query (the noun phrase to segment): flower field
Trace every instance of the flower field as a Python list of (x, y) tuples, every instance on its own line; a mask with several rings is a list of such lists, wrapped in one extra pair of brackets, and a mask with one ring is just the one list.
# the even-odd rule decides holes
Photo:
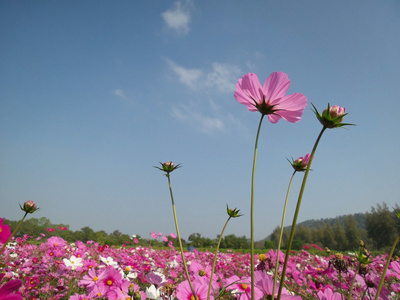
[[(150, 247), (108, 247), (91, 241), (69, 244), (60, 237), (51, 237), (36, 246), (31, 237), (25, 236), (17, 239), (6, 247), (1, 257), (1, 271), (4, 275), (0, 283), (4, 288), (7, 282), (19, 280), (23, 283), (13, 296), (22, 295), (23, 299), (184, 299), (194, 299), (185, 276), (180, 253), (173, 248), (157, 250)], [(342, 294), (348, 299), (350, 286), (352, 291), (352, 299), (374, 299), (385, 264), (387, 256), (369, 257), (369, 265), (360, 265), (354, 253), (342, 256), (333, 254), (326, 256), (321, 248), (321, 255), (313, 255), (304, 250), (290, 256), (282, 299), (342, 299)], [(212, 290), (210, 299), (250, 299), (250, 254), (231, 252), (218, 254), (215, 273), (211, 282)], [(186, 251), (185, 257), (196, 294), (200, 300), (207, 299), (211, 269), (214, 253), (210, 252)], [(273, 284), (272, 277), (277, 252), (271, 251), (255, 257), (255, 298), (260, 299), (270, 299)], [(385, 282), (378, 299), (400, 299), (400, 264), (396, 256), (390, 264), (386, 274)], [(0, 287), (0, 299), (22, 299), (20, 298), (2, 298), (6, 291)], [(280, 265), (283, 265), (284, 254), (280, 252)]]

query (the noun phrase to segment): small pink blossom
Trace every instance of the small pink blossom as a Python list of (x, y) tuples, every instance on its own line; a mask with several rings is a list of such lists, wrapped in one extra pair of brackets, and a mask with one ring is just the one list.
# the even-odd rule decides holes
[(176, 234), (172, 233), (170, 233), (170, 237), (174, 239), (178, 238), (177, 237)]
[(250, 73), (245, 75), (237, 82), (234, 96), (238, 102), (245, 105), (251, 111), (258, 111), (263, 115), (267, 115), (271, 123), (276, 123), (282, 118), (293, 123), (300, 121), (304, 110), (307, 104), (307, 98), (303, 94), (297, 93), (285, 95), (289, 88), (290, 82), (288, 75), (282, 72), (273, 72), (266, 80), (262, 87), (256, 74)]
[(4, 219), (0, 218), (0, 242), (4, 244), (4, 242), (5, 244), (11, 235), (10, 227), (8, 225), (4, 224), (3, 225), (3, 220)]

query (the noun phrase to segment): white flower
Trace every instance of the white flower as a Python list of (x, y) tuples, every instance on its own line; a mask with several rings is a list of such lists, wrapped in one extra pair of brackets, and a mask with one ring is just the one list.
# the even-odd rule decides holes
[(83, 267), (82, 258), (78, 258), (74, 256), (70, 256), (72, 257), (69, 259), (64, 258), (63, 261), (66, 267), (71, 267), (72, 270), (74, 270), (78, 267)]
[(118, 263), (114, 261), (112, 257), (108, 256), (110, 257), (105, 258), (101, 256), (99, 256), (100, 260), (105, 264), (113, 267), (117, 269), (118, 267)]
[(160, 288), (156, 289), (157, 288), (153, 285), (149, 286), (151, 287), (146, 288), (146, 298), (152, 299), (161, 300), (163, 299), (160, 294)]

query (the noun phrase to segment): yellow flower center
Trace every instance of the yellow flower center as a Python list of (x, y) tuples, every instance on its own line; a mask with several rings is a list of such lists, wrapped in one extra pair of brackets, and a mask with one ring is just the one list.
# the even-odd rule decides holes
[(258, 258), (260, 262), (265, 262), (267, 259), (266, 255), (264, 254), (260, 254)]
[(246, 283), (242, 283), (242, 285), (241, 286), (243, 290), (247, 290), (248, 287)]
[(109, 280), (105, 283), (108, 283), (106, 284), (110, 286), (114, 283), (113, 282), (112, 280)]
[(96, 275), (93, 279), (94, 282), (98, 281), (98, 277)]
[(197, 300), (198, 298), (194, 295), (192, 295), (190, 299), (193, 300)]
[(199, 275), (202, 276), (206, 275), (206, 273), (204, 269), (200, 269), (202, 270), (199, 270)]

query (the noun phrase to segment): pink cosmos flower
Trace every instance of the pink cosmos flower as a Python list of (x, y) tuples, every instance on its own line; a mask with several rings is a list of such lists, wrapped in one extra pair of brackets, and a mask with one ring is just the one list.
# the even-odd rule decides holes
[[(255, 283), (256, 287), (260, 289), (268, 299), (271, 298), (273, 291), (273, 281), (274, 281), (271, 276), (268, 276), (265, 272), (261, 271), (256, 271), (255, 274)], [(289, 293), (285, 288), (283, 288), (281, 298), (283, 300), (302, 300), (301, 296), (294, 296)], [(275, 297), (277, 296), (279, 287), (278, 283), (275, 288)]]
[[(187, 280), (185, 280), (178, 285), (176, 289), (176, 297), (180, 300), (189, 300), (196, 299), (196, 296), (198, 300), (205, 300), (207, 299), (208, 291), (208, 285), (204, 283), (196, 281), (192, 282), (193, 288), (195, 292), (195, 294), (197, 295), (193, 295), (193, 293)], [(214, 298), (211, 294), (209, 299), (213, 300)]]
[(47, 245), (50, 247), (65, 247), (67, 245), (67, 241), (59, 237), (53, 236), (54, 237), (50, 237), (47, 241)]
[(333, 291), (332, 289), (328, 288), (323, 291), (319, 291), (317, 294), (320, 300), (340, 300), (342, 299), (342, 295), (339, 293)]
[(168, 242), (168, 238), (164, 236), (162, 236), (162, 239), (164, 242)]
[[(238, 300), (252, 300), (251, 295), (251, 281), (250, 277), (240, 278), (235, 275), (227, 279), (226, 284), (226, 288), (227, 290), (231, 290), (233, 294), (236, 294)], [(255, 300), (260, 299), (263, 297), (263, 292), (256, 287), (254, 287), (254, 292)]]
[(170, 237), (174, 239), (178, 238), (177, 237), (176, 234), (172, 233), (170, 233)]
[[(0, 288), (0, 300), (21, 300), (24, 298), (19, 294), (12, 294), (16, 291), (21, 287), (23, 281), (15, 279), (10, 281), (6, 283), (2, 286)], [(0, 274), (0, 280), (5, 276), (4, 272), (3, 274)]]
[(151, 236), (153, 239), (157, 239), (158, 238), (158, 234), (157, 233), (153, 231), (151, 234)]
[(47, 228), (46, 231), (50, 232), (54, 232), (54, 228)]
[(302, 115), (307, 103), (307, 98), (303, 94), (297, 93), (285, 95), (289, 88), (290, 82), (288, 75), (282, 72), (273, 72), (266, 80), (262, 87), (256, 74), (250, 73), (245, 75), (237, 82), (234, 96), (238, 102), (245, 105), (251, 111), (258, 111), (262, 114), (267, 116), (271, 123), (277, 123), (282, 118), (293, 123), (300, 121)]
[(3, 225), (3, 220), (4, 219), (0, 218), (0, 242), (4, 244), (4, 242), (5, 244), (11, 235), (10, 227), (8, 225), (4, 224)]

